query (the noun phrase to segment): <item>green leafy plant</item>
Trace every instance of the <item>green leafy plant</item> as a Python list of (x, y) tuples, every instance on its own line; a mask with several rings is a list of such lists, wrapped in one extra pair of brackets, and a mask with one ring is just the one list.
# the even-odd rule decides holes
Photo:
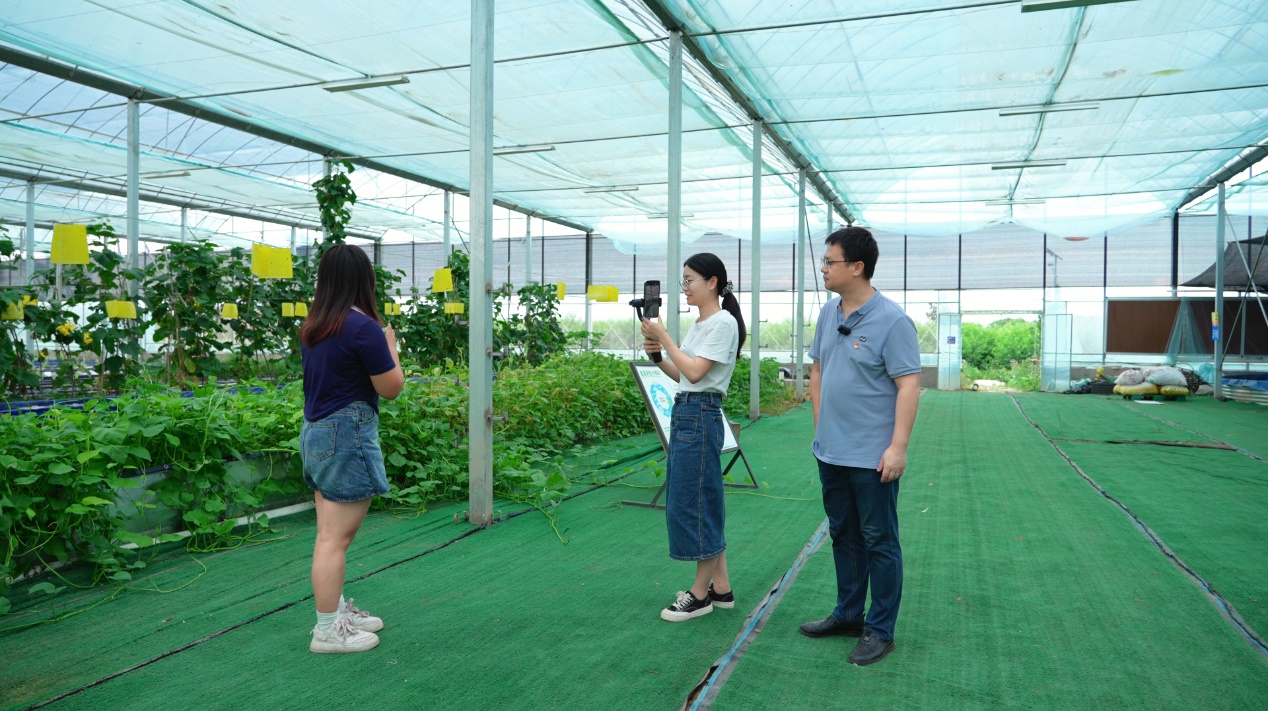
[(198, 242), (168, 245), (158, 252), (143, 287), (146, 301), (150, 307), (158, 351), (166, 357), (166, 375), (168, 382), (195, 382), (215, 373), (218, 367), (216, 353), (225, 347), (219, 337), (222, 327), (217, 310), (221, 302), (227, 300), (227, 293), (221, 284), (223, 257), (217, 254), (211, 242)]
[(450, 302), (469, 304), (469, 256), (463, 252), (452, 252), (446, 264), (452, 273), (453, 288), (452, 292), (434, 293), (430, 290), (422, 291), (415, 288), (410, 291), (410, 306), (402, 316), (393, 320), (403, 351), (402, 355), (428, 369), (448, 361), (465, 363), (469, 337), (464, 315), (459, 318), (445, 313), (444, 304)]
[(346, 228), (351, 219), (351, 208), (356, 202), (357, 198), (348, 175), (355, 170), (353, 164), (346, 160), (330, 161), (330, 174), (314, 182), (312, 187), (315, 192), (325, 239), (319, 247), (318, 258), (329, 245), (345, 243), (347, 236)]
[[(773, 358), (763, 358), (759, 364), (760, 400), (760, 409), (763, 414), (773, 415), (782, 413), (796, 405), (794, 389), (780, 380), (779, 373), (779, 362)], [(723, 408), (730, 418), (748, 417), (750, 394), (750, 360), (748, 356), (739, 356), (737, 360), (727, 395), (723, 402)]]
[[(18, 327), (22, 324), (22, 320), (2, 320), (0, 324), (0, 386), (4, 393), (24, 394), (39, 384), (39, 377), (34, 371), (32, 362), (25, 344), (18, 334)], [(30, 290), (24, 287), (0, 287), (0, 312), (18, 309), (24, 297), (30, 297)], [(19, 268), (8, 260), (16, 258), (16, 247), (3, 228), (0, 226), (0, 271), (14, 271)]]
[[(539, 365), (551, 357), (564, 352), (569, 338), (560, 323), (556, 290), (554, 285), (528, 284), (517, 291), (518, 303), (524, 314), (515, 313), (497, 320), (495, 324), (495, 337), (498, 348), (516, 356), (531, 365)], [(497, 303), (500, 313), (503, 302), (498, 299)]]

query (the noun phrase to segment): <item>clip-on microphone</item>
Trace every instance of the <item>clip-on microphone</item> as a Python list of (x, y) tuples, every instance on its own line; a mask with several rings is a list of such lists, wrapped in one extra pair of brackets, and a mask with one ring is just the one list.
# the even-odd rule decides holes
[(842, 335), (849, 336), (851, 332), (851, 329), (843, 325), (838, 325), (837, 331)]
[[(644, 294), (642, 298), (634, 298), (628, 304), (635, 308), (637, 317), (640, 321), (657, 318), (662, 301), (660, 297), (660, 282), (656, 280), (647, 280), (644, 285)], [(662, 360), (661, 352), (651, 354), (652, 361), (658, 363)]]

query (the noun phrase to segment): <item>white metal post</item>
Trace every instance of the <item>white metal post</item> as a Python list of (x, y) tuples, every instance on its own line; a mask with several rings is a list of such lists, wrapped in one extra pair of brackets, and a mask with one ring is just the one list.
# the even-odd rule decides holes
[[(24, 274), (24, 284), (29, 286), (32, 282), (35, 268), (34, 263), (35, 241), (34, 237), (35, 221), (34, 201), (35, 191), (35, 181), (32, 179), (27, 182), (26, 207), (26, 217), (23, 238), (25, 255)], [(30, 329), (25, 329), (25, 342), (27, 351), (34, 353), (36, 349), (34, 335)]]
[(443, 249), (444, 263), (447, 264), (451, 250), (450, 232), (451, 214), (451, 204), (452, 194), (448, 191), (443, 192), (444, 202), (443, 217), (444, 221), (443, 230)]
[(471, 249), (469, 339), (469, 521), (482, 526), (492, 523), (492, 379), (492, 308), (493, 272), (492, 267), (493, 119), (494, 65), (493, 60), (494, 0), (471, 0), (470, 167), (470, 245)]
[(749, 419), (754, 420), (760, 419), (760, 353), (761, 331), (760, 314), (761, 286), (761, 205), (762, 157), (762, 141), (763, 129), (761, 119), (756, 119), (753, 123), (752, 217), (751, 264), (750, 292), (751, 304), (751, 322), (748, 329), (748, 337), (750, 341), (750, 390)]
[(1224, 315), (1224, 288), (1226, 224), (1225, 183), (1218, 183), (1217, 228), (1216, 232), (1215, 311), (1218, 327), (1213, 332), (1214, 368), (1213, 395), (1218, 400), (1223, 397), (1222, 374), (1223, 370), (1225, 333), (1226, 325)]
[(799, 171), (798, 196), (798, 239), (796, 251), (797, 261), (795, 276), (795, 288), (796, 294), (794, 324), (795, 342), (794, 346), (795, 354), (794, 367), (796, 401), (801, 403), (803, 395), (804, 321), (804, 303), (806, 276), (805, 271), (808, 226), (807, 222), (805, 189), (806, 181), (806, 169), (802, 167)]
[[(680, 318), (679, 309), (682, 296), (679, 286), (682, 272), (681, 237), (682, 204), (681, 200), (682, 182), (682, 32), (670, 31), (668, 135), (668, 188), (667, 279), (662, 289), (664, 308), (664, 320), (668, 333), (675, 343), (681, 343)], [(718, 284), (719, 291), (726, 285)]]
[(589, 351), (592, 347), (590, 332), (592, 331), (592, 318), (591, 301), (589, 297), (589, 289), (592, 279), (592, 232), (586, 232), (585, 243), (585, 287), (584, 291), (585, 301), (585, 309), (584, 313), (585, 321), (585, 330), (587, 334), (585, 338), (585, 350)]
[(532, 250), (531, 222), (532, 216), (526, 214), (525, 237), (525, 285), (533, 283)]
[(24, 270), (25, 284), (30, 285), (35, 270), (34, 263), (35, 242), (34, 237), (35, 221), (34, 212), (35, 181), (32, 179), (27, 181), (26, 202), (26, 219), (24, 229), (24, 245), (25, 257)]
[[(188, 234), (188, 207), (182, 207), (180, 213), (180, 241), (182, 244), (187, 242)], [(294, 248), (294, 240), (295, 228), (292, 226), (292, 235), (291, 239), (292, 243), (292, 251)]]
[[(129, 98), (127, 105), (127, 184), (126, 188), (127, 202), (128, 264), (134, 269), (139, 267), (139, 102), (134, 98)], [(135, 298), (138, 285), (133, 281), (129, 287), (129, 293)]]
[[(323, 158), (323, 176), (328, 179), (332, 174), (332, 166), (329, 158)], [(323, 245), (329, 242), (330, 236), (329, 230), (323, 223), (322, 230), (322, 241)]]
[(289, 243), (289, 247), (291, 251), (292, 256), (294, 256), (297, 245), (297, 229), (295, 226), (291, 226), (290, 232)]

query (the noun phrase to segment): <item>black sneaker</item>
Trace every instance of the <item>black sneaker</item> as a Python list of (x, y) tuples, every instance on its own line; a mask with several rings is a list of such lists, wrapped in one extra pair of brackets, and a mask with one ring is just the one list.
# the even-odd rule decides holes
[(723, 594), (715, 591), (712, 583), (709, 584), (708, 595), (710, 601), (714, 606), (719, 608), (730, 609), (735, 607), (735, 602), (733, 590)]
[(713, 612), (713, 606), (707, 594), (704, 600), (697, 599), (690, 591), (682, 591), (677, 593), (676, 602), (661, 611), (661, 618), (666, 621), (677, 622), (689, 620)]
[(879, 661), (894, 649), (894, 642), (890, 640), (882, 640), (872, 634), (865, 634), (860, 640), (853, 652), (849, 656), (848, 661), (852, 664), (863, 666), (869, 665)]

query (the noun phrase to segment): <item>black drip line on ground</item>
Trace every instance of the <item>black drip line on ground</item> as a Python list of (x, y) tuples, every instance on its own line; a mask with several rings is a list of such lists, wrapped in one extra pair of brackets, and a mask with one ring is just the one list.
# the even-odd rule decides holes
[(1027, 422), (1044, 438), (1075, 472), (1100, 494), (1120, 508), (1149, 540), (1161, 552), (1178, 568), (1199, 586), (1220, 613), (1251, 645), (1254, 650), (1264, 657), (1268, 657), (1268, 645), (1240, 616), (1233, 605), (1226, 600), (1212, 585), (1189, 566), (1163, 542), (1159, 536), (1151, 529), (1129, 508), (1109, 493), (1087, 474), (1080, 467), (1057, 443), (1045, 430), (1029, 417), (1019, 400), (1013, 394), (1008, 395)]
[(1268, 462), (1264, 458), (1230, 443), (1190, 429), (1178, 424), (1139, 410), (1126, 402), (1120, 401), (1119, 404), (1131, 411), (1157, 421), (1201, 437), (1215, 443), (1222, 445), (1253, 459), (1263, 462)]
[[(25, 711), (42, 708), (163, 660), (167, 658), (201, 645), (216, 638), (312, 599), (314, 595), (310, 594), (291, 602), (285, 603), (246, 620), (217, 631), (151, 658), (35, 704), (25, 707)], [(464, 539), (493, 527), (494, 526), (475, 527), (445, 542), (421, 552), (399, 560), (345, 581), (345, 585), (361, 581), (403, 564), (408, 563), (448, 547)], [(582, 491), (563, 497), (560, 501), (567, 501), (597, 490), (627, 477), (635, 472), (631, 471), (612, 480), (597, 484)], [(616, 461), (610, 467), (646, 456), (649, 452), (641, 451), (637, 454), (629, 455)], [(508, 515), (498, 523), (503, 522), (538, 510), (530, 507)]]

